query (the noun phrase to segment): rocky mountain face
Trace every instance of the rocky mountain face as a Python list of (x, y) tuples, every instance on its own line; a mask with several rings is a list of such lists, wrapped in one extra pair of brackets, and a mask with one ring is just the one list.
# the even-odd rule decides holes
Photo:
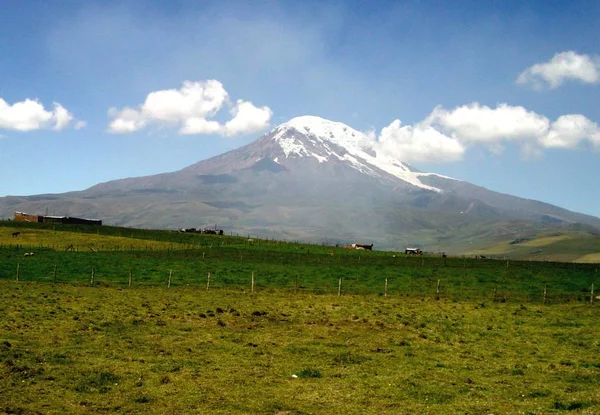
[(48, 211), (66, 215), (102, 218), (106, 224), (158, 228), (209, 227), (217, 225), (228, 233), (333, 243), (365, 242), (375, 244), (376, 248), (401, 249), (406, 245), (425, 244), (433, 250), (441, 249), (440, 244), (449, 252), (467, 248), (474, 242), (481, 243), (512, 235), (522, 236), (559, 229), (585, 229), (593, 232), (600, 227), (600, 219), (540, 202), (497, 193), (468, 183), (432, 173), (424, 173), (407, 164), (375, 152), (365, 135), (343, 124), (311, 116), (302, 116), (278, 126), (249, 145), (197, 163), (176, 172), (105, 182), (83, 191), (54, 195), (0, 198), (0, 216), (11, 217), (15, 210), (36, 213)]

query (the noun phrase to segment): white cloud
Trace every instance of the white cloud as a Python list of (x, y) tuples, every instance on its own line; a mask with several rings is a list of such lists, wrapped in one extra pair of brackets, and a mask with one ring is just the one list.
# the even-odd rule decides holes
[(413, 162), (435, 162), (456, 161), (461, 159), (465, 151), (465, 147), (455, 138), (445, 135), (426, 123), (418, 124), (414, 126), (402, 126), (401, 121), (397, 119), (391, 123), (388, 127), (383, 128), (376, 144), (375, 145), (376, 149), (389, 156), (406, 161)]
[(428, 122), (439, 127), (443, 131), (454, 134), (463, 142), (477, 142), (492, 143), (507, 140), (517, 140), (525, 138), (534, 138), (548, 130), (549, 120), (545, 117), (519, 106), (510, 106), (506, 104), (500, 104), (495, 109), (475, 103), (471, 104), (458, 107), (451, 111), (438, 107), (427, 118)]
[(544, 116), (519, 106), (511, 106), (507, 104), (501, 104), (494, 108), (474, 103), (448, 110), (438, 106), (421, 122), (412, 126), (401, 126), (400, 120), (395, 120), (387, 127), (383, 128), (377, 140), (374, 144), (378, 149), (388, 155), (401, 160), (416, 162), (421, 161), (433, 162), (456, 161), (462, 159), (467, 149), (477, 145), (484, 146), (495, 155), (501, 154), (505, 143), (510, 142), (517, 143), (521, 148), (522, 156), (527, 159), (540, 157), (544, 148), (552, 148), (575, 149), (586, 143), (600, 149), (600, 129), (598, 125), (581, 114), (572, 114), (560, 116), (553, 122)]
[(37, 100), (27, 99), (10, 105), (0, 97), (0, 129), (4, 129), (20, 131), (30, 131), (44, 129), (51, 129), (58, 131), (67, 128), (74, 119), (73, 115), (59, 103), (54, 103), (54, 107), (52, 111), (46, 110), (42, 104)]
[(109, 111), (109, 116), (113, 118), (107, 130), (112, 133), (132, 133), (154, 125), (170, 126), (178, 128), (178, 133), (187, 135), (196, 134), (218, 134), (227, 136), (255, 132), (268, 126), (273, 112), (267, 107), (257, 108), (250, 101), (238, 100), (231, 110), (233, 118), (223, 125), (217, 121), (208, 119), (213, 117), (222, 109), (225, 104), (230, 105), (228, 95), (222, 84), (216, 80), (194, 82), (185, 81), (181, 89), (171, 89), (152, 92), (148, 94), (144, 103), (135, 108), (126, 107), (120, 111), (113, 107)]
[(261, 108), (256, 107), (249, 101), (238, 100), (236, 106), (231, 111), (233, 118), (224, 125), (224, 134), (230, 136), (245, 132), (254, 132), (267, 128), (273, 112), (267, 107), (265, 106)]
[(548, 133), (540, 138), (540, 143), (543, 147), (572, 149), (577, 147), (583, 140), (588, 140), (594, 145), (600, 147), (600, 130), (597, 124), (588, 119), (584, 116), (579, 114), (570, 114), (561, 116), (553, 123)]
[(556, 54), (549, 62), (535, 64), (524, 71), (519, 75), (516, 82), (519, 84), (529, 84), (538, 89), (546, 86), (552, 89), (556, 88), (562, 84), (565, 80), (578, 80), (585, 83), (595, 84), (600, 82), (600, 57), (597, 56), (581, 55), (573, 51), (567, 51)]
[(222, 126), (216, 121), (209, 121), (203, 118), (199, 117), (192, 117), (185, 120), (183, 127), (179, 131), (180, 134), (194, 135), (195, 134), (218, 134), (222, 131)]
[(53, 128), (55, 131), (59, 131), (67, 127), (71, 122), (74, 118), (72, 114), (67, 111), (64, 107), (57, 103), (54, 103), (55, 109), (54, 107), (54, 112), (55, 124)]

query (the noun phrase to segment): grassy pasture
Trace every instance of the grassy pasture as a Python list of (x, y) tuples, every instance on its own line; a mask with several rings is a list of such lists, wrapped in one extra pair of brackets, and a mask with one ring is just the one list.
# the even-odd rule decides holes
[(284, 414), (332, 413), (364, 414), (517, 413), (544, 414), (570, 412), (593, 414), (600, 413), (600, 351), (599, 308), (580, 303), (546, 306), (374, 296), (294, 294), (280, 290), (250, 294), (238, 291), (191, 288), (144, 287), (128, 289), (5, 281), (0, 281), (0, 413), (163, 413)]
[[(172, 413), (275, 414), (342, 413), (437, 414), (442, 413), (497, 414), (600, 413), (600, 337), (598, 304), (589, 304), (590, 284), (599, 285), (597, 264), (485, 260), (431, 256), (416, 257), (390, 252), (373, 252), (245, 238), (103, 227), (0, 223), (0, 413)], [(68, 241), (80, 247), (76, 251), (60, 249)], [(337, 296), (339, 277), (343, 277), (342, 296)], [(250, 292), (251, 274), (255, 274), (255, 293)], [(18, 244), (10, 233), (21, 231)], [(207, 273), (211, 273), (210, 290), (206, 290)], [(435, 300), (438, 279), (440, 283), (439, 300)], [(544, 305), (543, 287), (549, 292)], [(89, 287), (93, 267), (94, 285)], [(133, 285), (127, 284), (131, 270)]]
[(514, 239), (505, 241), (480, 249), (468, 251), (469, 254), (482, 254), (490, 256), (508, 257), (512, 259), (546, 261), (579, 262), (585, 263), (596, 262), (600, 262), (600, 235), (587, 233), (567, 233), (563, 234), (553, 234), (525, 240), (516, 244)]
[[(166, 286), (172, 274), (171, 286), (206, 286), (208, 273), (211, 273), (210, 288), (249, 290), (253, 273), (257, 289), (280, 289), (317, 294), (337, 294), (339, 278), (343, 278), (342, 291), (349, 294), (384, 294), (387, 279), (387, 294), (394, 295), (428, 297), (436, 295), (438, 281), (440, 281), (440, 297), (455, 300), (494, 300), (542, 303), (544, 288), (547, 292), (547, 302), (588, 300), (592, 283), (598, 284), (598, 265), (594, 264), (492, 260), (452, 257), (445, 259), (438, 256), (410, 256), (392, 252), (347, 250), (342, 248), (223, 236), (117, 228), (56, 226), (24, 223), (22, 227), (0, 226), (0, 279), (17, 279), (17, 272), (21, 281), (67, 282), (73, 284), (90, 284), (93, 269), (94, 283), (118, 287), (128, 287), (130, 274), (134, 285)], [(67, 251), (55, 248), (76, 240), (80, 249)], [(11, 229), (20, 229), (19, 244), (12, 241)], [(44, 238), (53, 238), (54, 245), (46, 244), (49, 240)], [(24, 257), (27, 252), (34, 252), (34, 256)], [(94, 243), (94, 250), (88, 249)]]

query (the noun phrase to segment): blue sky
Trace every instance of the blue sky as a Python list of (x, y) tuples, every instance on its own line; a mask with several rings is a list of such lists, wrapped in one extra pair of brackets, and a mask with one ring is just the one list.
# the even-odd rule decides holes
[(23, 195), (80, 190), (107, 180), (173, 171), (252, 141), (271, 127), (300, 115), (318, 115), (369, 133), (381, 149), (424, 170), (447, 175), (501, 192), (552, 203), (576, 211), (600, 216), (600, 46), (600, 1), (549, 2), (545, 1), (300, 1), (164, 1), (31, 1), (3, 0), (0, 5), (0, 195)]

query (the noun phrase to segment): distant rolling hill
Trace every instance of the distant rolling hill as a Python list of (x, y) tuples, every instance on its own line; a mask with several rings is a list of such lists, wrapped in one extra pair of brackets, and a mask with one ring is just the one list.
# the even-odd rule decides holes
[(466, 255), (484, 255), (490, 258), (503, 258), (565, 262), (600, 263), (600, 235), (596, 233), (573, 231), (572, 232), (558, 233), (554, 232), (528, 237), (520, 237), (510, 240), (506, 240), (495, 244), (484, 246), (466, 251)]

